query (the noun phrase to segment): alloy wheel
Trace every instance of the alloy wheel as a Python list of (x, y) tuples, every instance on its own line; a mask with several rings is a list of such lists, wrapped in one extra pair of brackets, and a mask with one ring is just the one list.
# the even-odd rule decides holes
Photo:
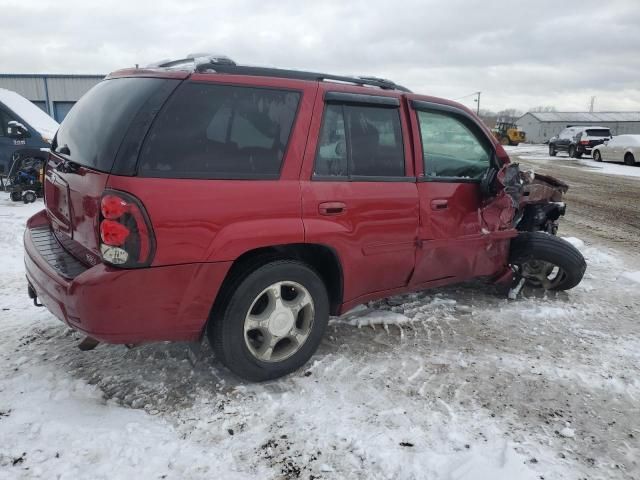
[(250, 353), (257, 359), (263, 362), (280, 362), (290, 357), (299, 351), (308, 338), (312, 330), (315, 312), (313, 298), (307, 289), (298, 283), (290, 281), (281, 281), (273, 284), (263, 290), (253, 301), (244, 320), (244, 333), (245, 343)]

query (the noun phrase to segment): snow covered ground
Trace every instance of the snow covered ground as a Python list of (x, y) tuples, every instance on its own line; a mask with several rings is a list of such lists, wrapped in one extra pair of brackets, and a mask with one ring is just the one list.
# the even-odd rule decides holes
[(286, 378), (260, 385), (243, 383), (221, 369), (207, 348), (200, 363), (190, 365), (185, 344), (155, 344), (128, 350), (122, 346), (102, 345), (88, 353), (75, 348), (80, 337), (43, 310), (29, 304), (23, 275), (21, 237), (25, 219), (43, 206), (15, 204), (3, 199), (0, 203), (0, 354), (0, 479), (28, 478), (95, 479), (237, 479), (441, 479), (454, 480), (603, 479), (640, 478), (640, 329), (638, 325), (640, 268), (636, 258), (576, 239), (570, 240), (582, 250), (589, 264), (583, 284), (568, 293), (546, 294), (527, 291), (517, 301), (509, 301), (491, 286), (473, 284), (412, 294), (369, 304), (331, 321), (322, 346), (306, 368)]
[(571, 158), (564, 152), (559, 152), (555, 157), (549, 156), (548, 146), (543, 144), (521, 144), (517, 146), (505, 146), (504, 148), (510, 156), (517, 156), (524, 160), (530, 160), (546, 162), (559, 163), (564, 166), (587, 169), (600, 173), (612, 175), (616, 175), (640, 178), (640, 164), (633, 166), (626, 165), (622, 163), (612, 162), (598, 162), (587, 156), (580, 159), (575, 159)]

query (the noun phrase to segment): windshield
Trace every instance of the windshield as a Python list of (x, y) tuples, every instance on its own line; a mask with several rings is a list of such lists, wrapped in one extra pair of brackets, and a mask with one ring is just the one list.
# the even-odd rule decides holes
[(610, 130), (608, 129), (587, 129), (586, 132), (587, 135), (593, 137), (610, 137), (611, 135)]
[(54, 136), (59, 125), (56, 121), (38, 107), (28, 100), (20, 95), (12, 91), (4, 89), (0, 89), (0, 104), (4, 104), (9, 110), (19, 118), (8, 118), (8, 120), (13, 120), (26, 123), (41, 135), (50, 139)]
[(122, 78), (103, 81), (94, 87), (75, 104), (59, 128), (53, 147), (55, 151), (80, 164), (104, 172), (109, 172), (112, 167), (119, 147), (134, 117), (147, 100), (166, 80), (158, 78), (141, 78)]

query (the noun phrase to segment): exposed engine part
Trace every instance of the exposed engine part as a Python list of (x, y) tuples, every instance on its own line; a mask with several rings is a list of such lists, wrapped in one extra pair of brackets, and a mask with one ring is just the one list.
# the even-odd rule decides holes
[(505, 166), (499, 173), (497, 179), (504, 187), (504, 192), (512, 199), (515, 210), (512, 223), (519, 231), (542, 231), (553, 234), (557, 233), (558, 225), (557, 220), (566, 213), (566, 205), (561, 201), (563, 196), (568, 190), (569, 186), (565, 183), (551, 176), (537, 174), (532, 171), (521, 171), (517, 162)]

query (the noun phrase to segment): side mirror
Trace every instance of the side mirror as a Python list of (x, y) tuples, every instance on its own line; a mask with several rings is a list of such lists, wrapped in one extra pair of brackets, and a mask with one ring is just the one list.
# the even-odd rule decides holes
[(485, 172), (481, 178), (480, 185), (480, 191), (483, 198), (489, 198), (495, 196), (497, 192), (496, 181), (498, 171), (495, 167), (491, 166)]
[(7, 133), (8, 137), (16, 139), (22, 139), (30, 136), (30, 134), (26, 127), (22, 123), (15, 121), (8, 121)]

